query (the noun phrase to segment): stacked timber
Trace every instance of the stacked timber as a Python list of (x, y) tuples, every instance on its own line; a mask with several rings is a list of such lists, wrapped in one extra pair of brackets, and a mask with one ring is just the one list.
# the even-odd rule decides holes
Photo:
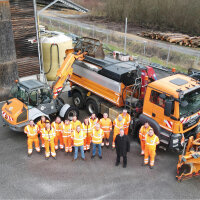
[(168, 32), (168, 33), (159, 32), (155, 32), (151, 31), (152, 32), (146, 31), (139, 34), (143, 37), (147, 37), (153, 39), (165, 41), (172, 43), (174, 43), (183, 46), (187, 46), (195, 48), (200, 47), (200, 36), (191, 37), (188, 35), (180, 33), (172, 33)]

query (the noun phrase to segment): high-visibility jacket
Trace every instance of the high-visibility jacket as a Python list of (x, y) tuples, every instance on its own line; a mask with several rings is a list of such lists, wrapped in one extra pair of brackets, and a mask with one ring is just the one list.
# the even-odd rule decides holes
[(115, 135), (119, 134), (120, 130), (120, 129), (124, 128), (124, 125), (125, 121), (123, 118), (120, 122), (118, 119), (119, 118), (116, 118), (113, 123), (114, 127), (114, 133)]
[(53, 123), (52, 121), (51, 127), (55, 129), (56, 134), (62, 133), (63, 131), (63, 122), (57, 123), (54, 121)]
[(49, 129), (43, 128), (41, 131), (43, 139), (46, 141), (54, 141), (54, 140), (56, 136), (56, 132), (54, 128)]
[(78, 120), (74, 121), (76, 122), (72, 121), (70, 122), (72, 126), (72, 130), (76, 130), (77, 125), (78, 126), (81, 126), (81, 122)]
[(98, 122), (98, 118), (92, 119), (93, 118), (89, 118), (89, 122), (92, 126), (93, 129)]
[(93, 129), (92, 138), (92, 142), (95, 144), (101, 144), (102, 142), (102, 140), (104, 136), (104, 131), (101, 129), (98, 130), (98, 131), (95, 129)]
[(87, 125), (84, 123), (82, 123), (82, 129), (85, 134), (86, 134), (86, 138), (87, 136), (91, 136), (92, 134), (92, 125), (90, 123)]
[(110, 132), (112, 129), (112, 123), (111, 119), (107, 118), (108, 119), (103, 118), (100, 120), (100, 124), (101, 128), (104, 132), (105, 133)]
[(32, 126), (28, 125), (24, 128), (24, 133), (26, 133), (28, 138), (33, 139), (37, 137), (38, 137), (38, 133), (39, 129), (37, 125)]
[(41, 132), (41, 129), (45, 128), (46, 124), (47, 123), (43, 122), (41, 120), (37, 122), (37, 126), (39, 127), (39, 132)]
[(86, 137), (86, 133), (85, 133), (81, 130), (80, 132), (74, 131), (72, 133), (72, 137), (70, 138), (72, 138), (74, 142), (74, 146), (83, 146), (84, 144), (84, 140)]
[(156, 150), (156, 145), (160, 144), (159, 143), (159, 138), (154, 134), (153, 136), (149, 136), (149, 135), (148, 133), (145, 137), (145, 149), (154, 150)]
[(70, 124), (66, 125), (68, 124), (63, 124), (63, 135), (62, 133), (63, 138), (71, 137), (69, 138), (71, 138), (72, 129), (72, 125)]
[(146, 127), (144, 125), (140, 128), (139, 135), (140, 140), (145, 140), (145, 137), (147, 133), (148, 133), (150, 129), (152, 129), (149, 125), (148, 128), (144, 128)]
[(125, 123), (124, 124), (124, 129), (128, 128), (130, 124), (131, 120), (131, 118), (129, 114), (127, 113), (125, 117), (123, 114), (118, 115), (120, 116), (124, 119)]

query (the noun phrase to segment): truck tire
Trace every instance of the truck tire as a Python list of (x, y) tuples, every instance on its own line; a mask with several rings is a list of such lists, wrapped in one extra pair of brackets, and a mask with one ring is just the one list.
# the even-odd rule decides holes
[(64, 118), (65, 119), (73, 120), (72, 119), (73, 116), (77, 116), (78, 119), (79, 114), (79, 110), (75, 107), (74, 106), (70, 106), (65, 113)]
[(73, 105), (79, 109), (83, 109), (84, 107), (84, 100), (81, 94), (82, 93), (76, 92), (75, 91), (72, 95), (72, 97)]
[(89, 115), (92, 115), (90, 114), (95, 113), (97, 116), (99, 112), (99, 107), (96, 101), (92, 99), (88, 99), (86, 102), (86, 109)]

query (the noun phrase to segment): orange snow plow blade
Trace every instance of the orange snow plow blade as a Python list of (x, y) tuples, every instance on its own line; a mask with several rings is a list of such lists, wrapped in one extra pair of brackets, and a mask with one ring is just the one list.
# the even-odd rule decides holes
[(192, 135), (189, 139), (187, 145), (187, 147), (185, 143), (183, 154), (179, 156), (179, 160), (177, 166), (177, 173), (176, 177), (178, 181), (180, 181), (194, 177), (200, 175), (200, 142), (199, 133), (197, 136), (197, 139), (194, 140), (194, 138)]

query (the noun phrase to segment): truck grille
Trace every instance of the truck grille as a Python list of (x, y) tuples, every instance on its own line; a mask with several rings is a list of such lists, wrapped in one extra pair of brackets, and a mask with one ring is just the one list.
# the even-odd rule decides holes
[(183, 124), (183, 130), (185, 130), (189, 128), (197, 123), (198, 123), (198, 122), (200, 118), (200, 116), (199, 116), (194, 119), (188, 121), (187, 123)]

